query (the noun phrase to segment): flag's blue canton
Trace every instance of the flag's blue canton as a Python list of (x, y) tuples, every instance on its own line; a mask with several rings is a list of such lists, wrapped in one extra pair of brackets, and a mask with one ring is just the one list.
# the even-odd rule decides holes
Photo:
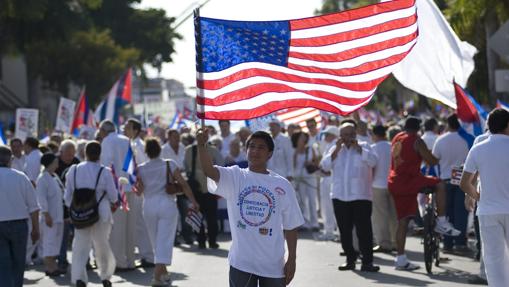
[(288, 21), (247, 22), (241, 21), (229, 21), (205, 18), (200, 18), (201, 38), (201, 48), (202, 64), (198, 63), (198, 70), (202, 72), (213, 72), (220, 71), (244, 62), (262, 62), (282, 66), (286, 66), (289, 46), (290, 30)]

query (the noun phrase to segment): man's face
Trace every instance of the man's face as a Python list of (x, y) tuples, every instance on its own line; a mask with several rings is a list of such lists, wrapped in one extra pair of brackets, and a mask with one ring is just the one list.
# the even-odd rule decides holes
[(309, 131), (313, 132), (317, 131), (316, 130), (317, 125), (315, 121), (307, 121), (306, 124)]
[(127, 137), (132, 138), (134, 134), (133, 127), (132, 129), (132, 124), (128, 123), (127, 123), (124, 128), (124, 132)]
[(260, 166), (261, 165), (266, 165), (268, 161), (272, 155), (272, 152), (270, 152), (268, 147), (264, 140), (256, 138), (252, 138), (254, 139), (251, 139), (248, 146), (247, 147), (247, 151), (248, 161), (250, 165)]
[(340, 131), (340, 137), (347, 146), (350, 146), (356, 138), (356, 131), (354, 127), (352, 126), (344, 126), (346, 127), (342, 127)]
[(229, 133), (230, 129), (230, 124), (227, 122), (223, 121), (222, 120), (219, 124), (220, 129), (222, 134), (226, 134)]
[(15, 142), (11, 142), (10, 147), (12, 152), (14, 156), (19, 157), (22, 155), (23, 147), (22, 143), (19, 141), (13, 141)]
[(180, 142), (180, 135), (176, 132), (172, 132), (167, 135), (167, 139), (171, 146), (177, 146)]
[(269, 123), (269, 127), (270, 131), (273, 135), (279, 133), (281, 129), (280, 125), (277, 123)]
[(61, 156), (60, 154), (61, 159), (65, 162), (71, 162), (74, 157), (75, 157), (76, 151), (74, 147), (70, 145), (61, 150)]

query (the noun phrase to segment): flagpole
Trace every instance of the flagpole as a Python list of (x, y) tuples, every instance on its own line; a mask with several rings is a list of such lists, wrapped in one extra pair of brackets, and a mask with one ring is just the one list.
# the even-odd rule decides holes
[[(199, 7), (195, 9), (194, 9), (193, 13), (194, 15), (195, 35), (196, 57), (196, 72), (201, 71), (203, 62), (202, 61), (202, 51), (201, 34), (200, 15), (199, 11), (200, 7)], [(197, 105), (196, 101), (200, 95), (199, 96), (198, 87), (198, 76), (197, 78), (197, 82), (196, 86), (197, 92), (196, 96), (195, 105)], [(202, 116), (201, 121), (201, 127), (204, 128), (205, 126), (205, 120)], [(201, 110), (203, 116), (204, 114), (204, 105), (202, 105), (202, 109)], [(197, 107), (196, 110), (197, 112)]]

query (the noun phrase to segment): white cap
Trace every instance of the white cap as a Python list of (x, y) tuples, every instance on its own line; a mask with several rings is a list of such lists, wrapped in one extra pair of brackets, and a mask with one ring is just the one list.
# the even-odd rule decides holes
[(330, 125), (328, 126), (324, 129), (322, 133), (326, 134), (325, 133), (334, 135), (339, 137), (339, 131), (338, 127)]

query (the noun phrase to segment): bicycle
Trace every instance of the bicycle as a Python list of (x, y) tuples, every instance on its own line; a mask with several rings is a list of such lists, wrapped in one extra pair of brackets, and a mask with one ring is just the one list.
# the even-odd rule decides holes
[(431, 275), (432, 271), (433, 261), (435, 266), (438, 267), (440, 263), (440, 258), (439, 249), (441, 236), (435, 230), (437, 216), (436, 207), (436, 202), (434, 190), (433, 188), (424, 188), (421, 193), (425, 194), (428, 199), (425, 206), (423, 218), (424, 236), (423, 240), (424, 250), (424, 260), (427, 273)]

